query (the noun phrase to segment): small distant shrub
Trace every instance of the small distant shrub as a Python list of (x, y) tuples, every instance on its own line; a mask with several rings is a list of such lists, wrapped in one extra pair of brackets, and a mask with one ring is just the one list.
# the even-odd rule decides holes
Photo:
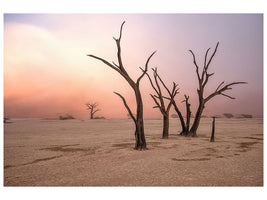
[(94, 117), (94, 119), (107, 119), (105, 117), (101, 116), (99, 117)]
[(67, 114), (66, 116), (59, 116), (59, 120), (65, 120), (72, 119), (76, 119), (72, 116)]
[(4, 119), (4, 123), (7, 123), (7, 119), (8, 120), (10, 119), (6, 117)]
[(253, 116), (249, 114), (243, 114), (241, 115), (245, 118), (253, 118)]
[(229, 113), (224, 113), (223, 115), (227, 118), (233, 118), (234, 117), (233, 114)]
[(208, 116), (204, 115), (202, 115), (201, 118), (208, 118)]
[(253, 118), (253, 116), (249, 114), (241, 114), (237, 115), (237, 118)]

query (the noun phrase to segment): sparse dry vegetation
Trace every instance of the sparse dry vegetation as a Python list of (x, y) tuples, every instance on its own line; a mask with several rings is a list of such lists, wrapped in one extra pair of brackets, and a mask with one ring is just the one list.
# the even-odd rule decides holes
[(72, 115), (66, 114), (66, 116), (59, 116), (59, 120), (66, 120), (75, 119)]
[(241, 114), (236, 117), (238, 118), (253, 118), (253, 115), (249, 114)]
[(233, 114), (229, 113), (223, 113), (223, 116), (227, 118), (233, 118), (235, 116)]

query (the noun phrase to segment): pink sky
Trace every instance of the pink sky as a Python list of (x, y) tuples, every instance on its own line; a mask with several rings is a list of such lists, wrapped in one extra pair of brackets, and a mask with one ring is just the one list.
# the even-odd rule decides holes
[[(79, 118), (89, 118), (89, 113), (86, 109), (85, 102), (98, 102), (101, 110), (97, 115), (109, 118), (126, 118), (127, 112), (120, 98), (113, 93), (113, 91), (121, 93), (126, 99), (130, 107), (134, 109), (135, 101), (133, 92), (128, 84), (119, 74), (102, 63), (85, 55), (92, 54), (105, 58), (109, 61), (117, 61), (116, 56), (117, 51), (115, 43), (112, 37), (118, 37), (121, 23), (126, 20), (121, 43), (122, 49), (122, 58), (126, 69), (135, 81), (141, 72), (138, 67), (144, 67), (147, 58), (153, 51), (157, 50), (150, 63), (150, 67), (158, 67), (158, 72), (167, 85), (171, 86), (173, 81), (179, 84), (180, 93), (176, 99), (181, 108), (181, 112), (185, 110), (184, 105), (180, 104), (184, 94), (189, 94), (193, 115), (197, 106), (197, 80), (191, 54), (187, 50), (191, 49), (195, 52), (198, 63), (202, 65), (206, 49), (210, 47), (214, 49), (218, 40), (220, 44), (217, 53), (210, 67), (210, 72), (216, 73), (207, 85), (206, 95), (215, 90), (220, 82), (247, 81), (248, 85), (237, 85), (228, 93), (237, 99), (231, 100), (222, 96), (216, 97), (207, 104), (204, 115), (211, 115), (229, 112), (235, 114), (250, 114), (257, 116), (263, 116), (263, 15), (257, 14), (252, 15), (240, 14), (215, 15), (157, 14), (132, 14), (128, 15), (118, 14), (109, 15), (101, 14), (76, 15), (50, 14), (4, 14), (4, 113), (5, 117), (15, 118), (20, 117), (56, 118), (67, 113)], [(144, 117), (149, 118), (157, 118), (161, 117), (159, 110), (153, 109), (154, 105), (149, 93), (153, 92), (146, 77), (141, 83), (144, 106)], [(175, 113), (172, 109), (171, 113)]]

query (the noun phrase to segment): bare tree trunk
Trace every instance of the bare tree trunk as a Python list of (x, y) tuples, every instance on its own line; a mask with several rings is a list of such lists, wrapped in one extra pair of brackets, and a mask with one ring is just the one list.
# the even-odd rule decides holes
[(164, 139), (168, 138), (169, 134), (169, 115), (163, 115), (163, 131), (162, 138)]
[(189, 100), (189, 96), (183, 95), (185, 96), (186, 108), (187, 117), (186, 120), (186, 137), (189, 133), (190, 119), (191, 116), (190, 105), (188, 101)]
[(213, 117), (212, 128), (212, 132), (210, 140), (210, 142), (214, 142), (215, 126), (215, 117)]
[(146, 145), (146, 141), (144, 131), (143, 113), (143, 106), (142, 99), (139, 87), (135, 87), (136, 102), (137, 106), (136, 124), (135, 138), (136, 140), (135, 149), (140, 150), (145, 150), (147, 148)]
[(199, 126), (201, 118), (202, 113), (204, 109), (204, 106), (201, 102), (197, 110), (195, 118), (189, 133), (188, 135), (194, 137), (198, 136), (197, 135), (196, 132)]

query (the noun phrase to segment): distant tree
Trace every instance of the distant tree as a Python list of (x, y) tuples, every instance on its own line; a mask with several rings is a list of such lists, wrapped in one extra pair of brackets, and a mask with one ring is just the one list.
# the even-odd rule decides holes
[(143, 150), (147, 148), (146, 143), (144, 131), (143, 109), (143, 104), (140, 89), (140, 82), (141, 80), (144, 76), (147, 71), (148, 67), (148, 64), (150, 60), (155, 53), (154, 51), (148, 58), (145, 65), (145, 69), (135, 82), (128, 74), (123, 65), (122, 59), (121, 56), (121, 47), (120, 43), (122, 34), (122, 29), (125, 22), (123, 22), (120, 29), (120, 35), (118, 39), (114, 38), (115, 41), (117, 46), (117, 53), (118, 65), (114, 62), (111, 63), (102, 58), (92, 55), (87, 55), (89, 56), (96, 59), (101, 61), (105, 64), (119, 73), (128, 83), (133, 90), (135, 94), (136, 102), (136, 115), (134, 116), (131, 110), (127, 104), (125, 98), (120, 94), (116, 92), (113, 92), (121, 98), (129, 114), (133, 120), (135, 124), (135, 149), (138, 150)]
[(195, 66), (197, 75), (199, 88), (198, 87), (197, 92), (199, 99), (199, 104), (196, 112), (194, 121), (192, 126), (190, 130), (190, 135), (193, 137), (197, 136), (197, 131), (203, 111), (207, 102), (211, 100), (214, 97), (218, 95), (222, 95), (226, 97), (232, 99), (236, 99), (224, 93), (225, 91), (233, 89), (231, 87), (231, 86), (239, 84), (244, 84), (247, 82), (234, 82), (227, 84), (223, 86), (224, 82), (224, 81), (220, 83), (214, 92), (210, 94), (206, 97), (204, 97), (204, 91), (210, 77), (214, 75), (214, 73), (209, 73), (208, 71), (210, 64), (216, 53), (219, 43), (220, 42), (218, 42), (215, 49), (212, 54), (210, 58), (208, 60), (208, 53), (210, 49), (210, 48), (206, 51), (204, 65), (201, 75), (199, 72), (199, 66), (196, 61), (195, 56), (192, 50), (189, 50), (193, 57), (193, 62)]
[(90, 110), (90, 119), (94, 119), (94, 114), (99, 111), (101, 110), (96, 108), (99, 106), (98, 103), (86, 103), (85, 105), (87, 106), (87, 110)]
[(242, 118), (253, 118), (253, 116), (249, 114), (240, 114), (244, 117)]
[[(156, 105), (152, 108), (158, 108), (162, 114), (163, 118), (163, 129), (162, 138), (168, 138), (169, 134), (169, 112), (174, 98), (178, 92), (177, 84), (173, 82), (173, 84), (172, 91), (169, 90), (159, 75), (157, 71), (157, 68), (152, 68), (153, 71), (154, 83), (147, 72), (146, 74), (150, 82), (152, 87), (154, 90), (156, 94), (154, 95), (150, 94)], [(170, 98), (164, 97), (160, 85), (162, 85), (170, 95)], [(166, 103), (163, 99), (168, 100), (166, 107), (165, 104)]]
[(229, 113), (223, 113), (223, 115), (227, 118), (233, 118), (235, 116), (233, 114)]

